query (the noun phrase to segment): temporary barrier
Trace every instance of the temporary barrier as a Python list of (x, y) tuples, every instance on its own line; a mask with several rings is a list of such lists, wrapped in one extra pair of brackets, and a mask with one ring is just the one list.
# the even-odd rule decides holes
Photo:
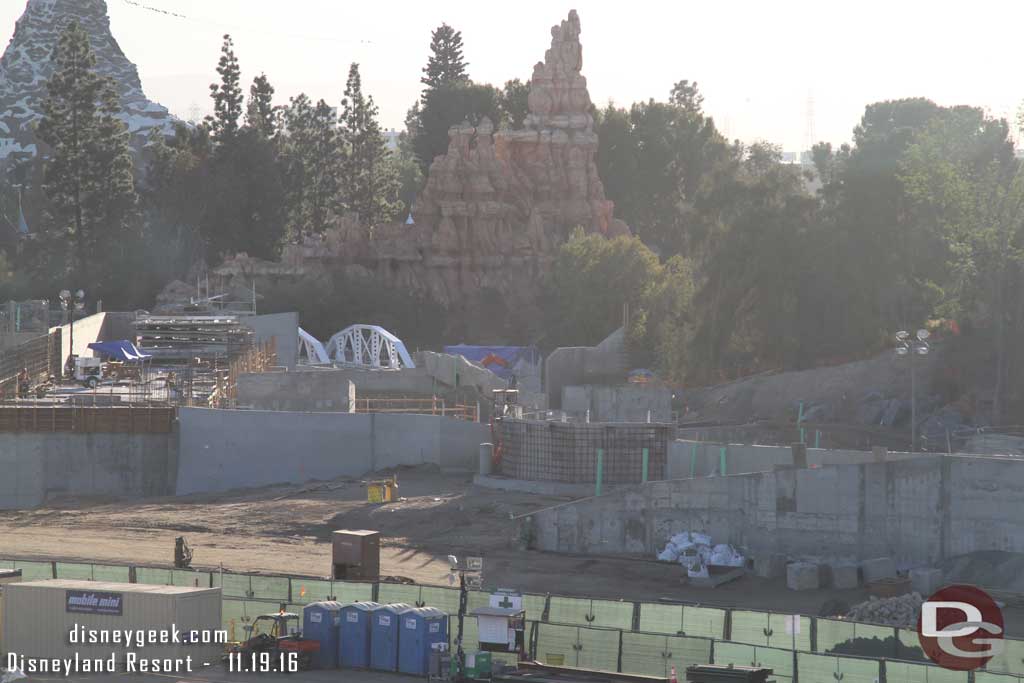
[(401, 613), (400, 620), (398, 650), (398, 671), (405, 674), (424, 676), (428, 673), (430, 653), (434, 643), (448, 643), (448, 615), (437, 608), (429, 607), (420, 607)]
[(821, 655), (803, 652), (798, 652), (797, 657), (797, 673), (799, 681), (806, 682), (824, 682), (841, 680), (845, 683), (878, 683), (881, 679), (879, 660)]
[(794, 615), (787, 615), (764, 612), (733, 610), (731, 616), (730, 641), (770, 647), (778, 647), (806, 651), (811, 651), (811, 618)]
[[(984, 668), (965, 677), (921, 662), (897, 660), (921, 656), (917, 631), (843, 620), (664, 603), (645, 603), (526, 594), (522, 597), (530, 628), (531, 656), (542, 662), (607, 669), (624, 672), (662, 675), (681, 659), (685, 663), (759, 663), (774, 669), (777, 680), (817, 681), (824, 670), (827, 682), (839, 676), (848, 683), (878, 678), (881, 683), (1010, 683), (1024, 680), (1024, 640), (1005, 639), (1005, 647)], [(24, 580), (67, 578), (183, 586), (223, 588), (223, 626), (230, 640), (245, 640), (247, 627), (259, 615), (278, 611), (282, 603), (290, 611), (301, 612), (305, 605), (331, 599), (347, 603), (374, 599), (397, 601), (420, 607), (435, 607), (451, 617), (458, 611), (459, 591), (452, 587), (337, 581), (298, 576), (278, 576), (58, 561), (33, 561), (0, 559), (0, 569), (21, 569)], [(464, 645), (469, 652), (477, 643), (477, 621), (469, 615), (464, 619)], [(868, 657), (833, 650), (850, 642), (876, 644)], [(489, 592), (469, 591), (468, 611), (488, 604)], [(454, 649), (457, 627), (454, 621), (449, 626), (449, 641)], [(794, 676), (792, 654), (795, 648), (798, 676)]]
[(375, 670), (382, 671), (397, 671), (398, 663), (398, 643), (400, 635), (399, 630), (400, 618), (402, 614), (414, 608), (407, 604), (400, 603), (377, 606), (371, 613), (370, 631), (371, 639), (371, 648), (370, 667)]
[[(894, 661), (886, 661), (885, 676), (887, 683), (968, 683), (970, 676), (967, 672), (950, 670), (928, 665)], [(978, 674), (975, 674), (975, 683), (979, 683)]]
[(710, 663), (712, 643), (711, 639), (692, 638), (632, 632), (624, 632), (622, 636), (621, 659), (621, 668), (623, 672), (661, 677), (667, 677), (674, 666), (678, 674), (685, 671), (688, 666)]
[(341, 609), (341, 621), (339, 631), (339, 640), (338, 659), (340, 666), (348, 668), (366, 668), (370, 666), (371, 658), (371, 625), (372, 613), (381, 605), (373, 602), (357, 602), (344, 605)]
[(342, 604), (335, 601), (323, 601), (309, 604), (303, 608), (303, 637), (309, 639), (318, 641), (320, 645), (319, 650), (313, 654), (312, 667), (316, 669), (333, 669), (338, 667), (339, 633)]

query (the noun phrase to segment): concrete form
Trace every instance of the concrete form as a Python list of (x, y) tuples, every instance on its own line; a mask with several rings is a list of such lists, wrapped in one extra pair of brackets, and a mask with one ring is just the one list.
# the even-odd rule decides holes
[(356, 385), (337, 370), (312, 370), (299, 372), (242, 373), (237, 379), (237, 402), (240, 407), (277, 411), (320, 412), (355, 412)]

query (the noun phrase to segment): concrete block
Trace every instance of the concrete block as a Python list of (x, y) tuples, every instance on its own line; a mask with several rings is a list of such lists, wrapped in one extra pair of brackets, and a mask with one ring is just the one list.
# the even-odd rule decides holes
[(782, 554), (773, 553), (771, 554), (759, 554), (754, 559), (754, 570), (756, 575), (763, 578), (772, 579), (779, 578), (786, 574), (786, 556)]
[(832, 587), (836, 589), (853, 589), (858, 587), (859, 583), (858, 569), (857, 564), (844, 562), (830, 564), (832, 583)]
[(884, 578), (892, 578), (896, 576), (896, 568), (894, 560), (888, 557), (883, 557), (866, 560), (862, 562), (861, 566), (865, 583), (869, 583)]
[(791, 590), (814, 590), (819, 588), (819, 565), (812, 563), (792, 563), (787, 566), (787, 587)]
[(935, 568), (919, 568), (910, 570), (910, 575), (912, 590), (918, 593), (926, 599), (930, 596), (944, 584), (944, 578), (942, 570)]

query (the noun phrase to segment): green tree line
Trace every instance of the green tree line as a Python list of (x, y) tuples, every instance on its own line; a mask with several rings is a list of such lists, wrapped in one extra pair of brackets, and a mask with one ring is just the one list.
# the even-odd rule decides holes
[[(699, 85), (682, 79), (661, 99), (595, 110), (599, 173), (618, 216), (633, 228), (633, 236), (609, 240), (576, 231), (558, 250), (542, 299), (544, 335), (524, 331), (507, 343), (540, 343), (545, 346), (594, 344), (622, 323), (624, 308), (629, 310), (628, 344), (634, 365), (650, 367), (675, 382), (707, 383), (768, 369), (797, 369), (863, 357), (890, 347), (893, 333), (939, 319), (954, 319), (990, 376), (996, 421), (1017, 414), (1024, 359), (1014, 342), (1024, 321), (1021, 252), (1024, 185), (1007, 123), (970, 106), (943, 107), (921, 97), (869, 104), (846, 145), (818, 144), (809, 152), (812, 166), (784, 163), (779, 148), (765, 141), (747, 145), (726, 139), (705, 111)], [(237, 251), (273, 260), (283, 244), (322, 233), (349, 212), (369, 226), (406, 216), (433, 160), (446, 150), (450, 125), (490, 118), (498, 127), (523, 125), (529, 86), (515, 78), (498, 87), (471, 79), (460, 32), (445, 23), (433, 31), (420, 94), (408, 111), (397, 152), (388, 152), (372, 96), (363, 91), (359, 64), (352, 64), (336, 105), (301, 93), (278, 107), (272, 83), (260, 74), (245, 92), (231, 38), (226, 35), (211, 92), (213, 114), (198, 125), (179, 125), (173, 136), (154, 134), (137, 168), (112, 84), (98, 75), (85, 31), (72, 23), (54, 48), (55, 69), (37, 132), (48, 153), (12, 170), (0, 185), (0, 211), (8, 222), (23, 202), (34, 220), (32, 237), (2, 240), (6, 261), (0, 269), (0, 296), (44, 296), (63, 287), (85, 285), (110, 308), (148, 307), (159, 288), (202, 258), (210, 265)], [(323, 284), (324, 296), (314, 303), (299, 284), (268, 293), (269, 306), (299, 308), (310, 327), (329, 331), (345, 321), (323, 304), (355, 291), (383, 319), (411, 316), (422, 324), (413, 345), (438, 344), (443, 338), (446, 311), (432, 303), (338, 276)]]

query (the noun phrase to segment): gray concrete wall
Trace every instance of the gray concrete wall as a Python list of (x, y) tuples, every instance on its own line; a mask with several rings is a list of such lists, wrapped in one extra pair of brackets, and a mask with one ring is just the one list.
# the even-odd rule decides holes
[(177, 468), (177, 443), (175, 434), (31, 433), (0, 433), (0, 509), (16, 509), (37, 507), (53, 496), (103, 496), (126, 498), (173, 495)]
[[(89, 357), (93, 355), (92, 350), (87, 347), (89, 343), (100, 341), (107, 313), (102, 312), (85, 316), (79, 319), (77, 315), (73, 325), (74, 346), (71, 345), (71, 324), (58, 326), (61, 331), (62, 348), (61, 359), (61, 368), (71, 353), (84, 357)], [(58, 327), (50, 328), (51, 332)]]
[(181, 438), (177, 484), (177, 495), (288, 483), (299, 483), (314, 479), (327, 480), (345, 476), (358, 476), (373, 470), (402, 465), (435, 464), (444, 468), (472, 470), (476, 468), (479, 443), (489, 440), (487, 425), (428, 415), (390, 414), (309, 413), (181, 408), (179, 414)]
[[(680, 439), (674, 441), (670, 446), (666, 478), (673, 479), (721, 475), (722, 449), (725, 455), (725, 474), (736, 474), (769, 471), (775, 468), (792, 464), (792, 452), (790, 447), (699, 442)], [(809, 466), (868, 463), (874, 461), (873, 452), (842, 449), (821, 449), (807, 448), (807, 461)], [(886, 460), (903, 460), (923, 456), (904, 452), (887, 452)]]
[(237, 382), (237, 400), (240, 407), (264, 410), (312, 412), (355, 412), (355, 384), (336, 370), (319, 370), (305, 372), (244, 373), (239, 375)]
[(907, 565), (933, 564), (954, 555), (983, 550), (1024, 551), (1024, 520), (1017, 514), (1024, 477), (1024, 460), (970, 456), (928, 456), (890, 462), (824, 466), (813, 469), (789, 469), (721, 477), (654, 482), (536, 512), (529, 518), (539, 550), (580, 553), (655, 553), (673, 534), (683, 530), (705, 531), (717, 541), (740, 545), (753, 554), (775, 552), (822, 557), (892, 557)]
[(624, 337), (621, 327), (595, 347), (561, 347), (554, 350), (544, 361), (544, 387), (547, 394), (548, 407), (552, 409), (562, 409), (562, 387), (573, 385), (598, 384), (616, 384), (625, 380), (624, 353)]
[(298, 338), (299, 316), (297, 312), (285, 312), (281, 313), (260, 315), (243, 318), (243, 322), (254, 331), (254, 342), (259, 343), (264, 343), (274, 339), (278, 365), (294, 371), (297, 362), (298, 352)]
[(614, 422), (645, 422), (648, 418), (648, 413), (652, 422), (668, 422), (672, 421), (671, 406), (671, 391), (665, 387), (636, 384), (622, 384), (618, 385), (588, 385), (563, 387), (561, 404), (562, 410), (574, 417), (582, 419), (589, 410), (591, 421)]

